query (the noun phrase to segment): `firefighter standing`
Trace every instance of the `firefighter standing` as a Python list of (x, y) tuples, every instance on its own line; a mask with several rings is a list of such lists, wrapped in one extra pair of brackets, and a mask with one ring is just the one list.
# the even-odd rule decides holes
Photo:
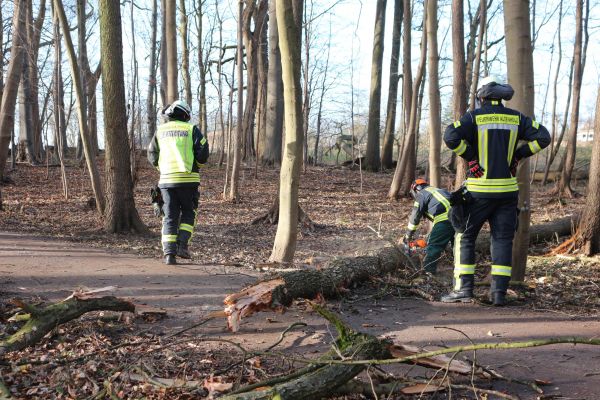
[(148, 148), (148, 159), (160, 172), (159, 186), (164, 202), (163, 210), (165, 215), (162, 222), (162, 232), (161, 241), (166, 264), (171, 265), (176, 264), (176, 256), (187, 259), (191, 258), (188, 247), (192, 237), (196, 218), (199, 196), (199, 166), (207, 161), (209, 154), (209, 149), (207, 141), (196, 126), (188, 122), (191, 116), (191, 109), (184, 101), (176, 100), (162, 112), (168, 121), (159, 126)]
[[(477, 92), (480, 107), (467, 113), (459, 120), (448, 126), (445, 132), (444, 141), (449, 148), (468, 162), (469, 177), (466, 182), (466, 188), (471, 193), (472, 201), (465, 206), (465, 215), (466, 229), (461, 233), (457, 233), (455, 240), (455, 249), (454, 290), (441, 298), (443, 302), (466, 302), (471, 300), (473, 295), (475, 264), (475, 241), (482, 226), (487, 220), (491, 230), (492, 275), (491, 292), (491, 300), (495, 306), (503, 306), (511, 275), (512, 247), (517, 224), (517, 212), (518, 190), (516, 171), (519, 161), (536, 153), (548, 146), (550, 139), (547, 129), (534, 120), (517, 111), (504, 106), (501, 100), (510, 100), (515, 92), (510, 85), (500, 83), (499, 79), (487, 77), (480, 82)], [(524, 145), (518, 146), (519, 140), (527, 141)]]
[(410, 194), (415, 201), (413, 209), (410, 216), (406, 234), (403, 239), (404, 244), (408, 244), (413, 238), (419, 225), (420, 220), (424, 216), (428, 219), (433, 222), (433, 227), (428, 238), (426, 251), (426, 255), (423, 261), (424, 270), (435, 275), (438, 260), (448, 243), (452, 241), (455, 233), (454, 229), (448, 220), (448, 213), (450, 209), (450, 193), (445, 190), (430, 186), (424, 179), (416, 179), (411, 186)]

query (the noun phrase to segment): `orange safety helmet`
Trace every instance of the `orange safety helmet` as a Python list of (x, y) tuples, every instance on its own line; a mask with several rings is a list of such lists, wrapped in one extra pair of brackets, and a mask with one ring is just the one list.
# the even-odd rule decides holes
[(410, 192), (412, 197), (416, 199), (416, 196), (418, 192), (422, 190), (429, 185), (427, 181), (423, 179), (417, 178), (411, 185)]

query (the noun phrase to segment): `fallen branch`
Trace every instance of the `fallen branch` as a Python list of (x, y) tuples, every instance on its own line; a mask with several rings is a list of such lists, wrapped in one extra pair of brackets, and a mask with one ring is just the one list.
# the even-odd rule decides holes
[(363, 256), (334, 259), (321, 269), (307, 269), (280, 273), (268, 280), (259, 282), (225, 298), (225, 312), (228, 317), (228, 328), (233, 331), (238, 331), (241, 319), (264, 309), (280, 311), (291, 304), (293, 300), (301, 298), (308, 299), (315, 299), (321, 297), (329, 298), (337, 296), (348, 288), (367, 281), (373, 277), (384, 275), (406, 266), (406, 257), (395, 247), (385, 247)]
[(91, 297), (84, 294), (76, 294), (71, 297), (62, 301), (51, 304), (43, 308), (35, 307), (17, 299), (12, 302), (31, 315), (23, 327), (7, 339), (0, 341), (0, 354), (12, 351), (17, 351), (35, 344), (53, 329), (60, 325), (77, 318), (88, 312), (95, 311), (124, 311), (135, 312), (135, 306), (128, 301), (111, 296), (99, 297)]

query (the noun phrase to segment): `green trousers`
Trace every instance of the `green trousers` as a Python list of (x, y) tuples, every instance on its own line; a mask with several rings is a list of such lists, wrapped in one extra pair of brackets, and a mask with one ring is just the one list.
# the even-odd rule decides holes
[(426, 255), (423, 261), (424, 269), (428, 272), (435, 273), (436, 271), (438, 261), (449, 242), (453, 241), (455, 233), (454, 229), (449, 221), (447, 220), (435, 223), (429, 236), (426, 251)]

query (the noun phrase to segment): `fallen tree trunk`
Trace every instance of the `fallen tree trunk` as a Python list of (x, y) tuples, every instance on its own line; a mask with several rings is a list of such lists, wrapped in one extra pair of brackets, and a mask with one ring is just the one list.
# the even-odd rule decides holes
[(313, 299), (323, 296), (327, 298), (334, 297), (343, 292), (349, 287), (362, 282), (368, 281), (371, 277), (380, 276), (407, 265), (409, 261), (406, 256), (397, 247), (385, 247), (363, 256), (339, 258), (330, 262), (322, 269), (305, 269), (280, 273), (271, 279), (259, 282), (236, 293), (229, 296), (224, 300), (229, 329), (233, 331), (238, 331), (240, 319), (265, 309), (281, 310), (291, 304), (293, 300), (298, 298)]
[(41, 309), (31, 305), (27, 304), (20, 300), (12, 300), (16, 305), (29, 314), (29, 318), (23, 327), (7, 339), (0, 341), (0, 355), (8, 352), (21, 350), (36, 343), (44, 337), (50, 331), (60, 325), (71, 320), (75, 319), (88, 312), (95, 311), (124, 311), (135, 312), (135, 306), (130, 302), (112, 296), (96, 297), (88, 297), (83, 292), (59, 302), (51, 304)]
[[(565, 217), (547, 222), (543, 224), (531, 225), (530, 228), (530, 244), (537, 244), (552, 240), (557, 237), (571, 235), (574, 230), (577, 226), (579, 222), (580, 217), (579, 213), (574, 215)], [(490, 234), (487, 230), (479, 234), (476, 244), (476, 251), (483, 252), (489, 252), (490, 248)]]

